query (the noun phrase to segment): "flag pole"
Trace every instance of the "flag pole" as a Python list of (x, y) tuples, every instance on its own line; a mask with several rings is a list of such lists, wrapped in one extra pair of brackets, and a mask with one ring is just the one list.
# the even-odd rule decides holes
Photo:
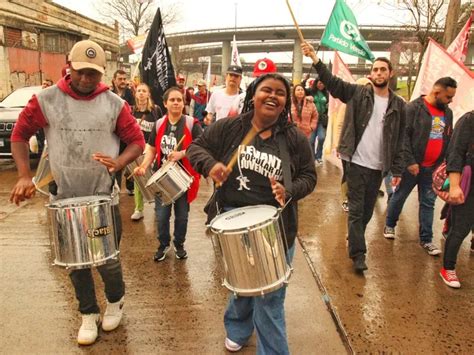
[(291, 6), (289, 2), (289, 0), (286, 0), (287, 5), (292, 18), (296, 28), (299, 38), (302, 44), (305, 40), (297, 22), (293, 12)]
[[(305, 41), (304, 37), (301, 30), (300, 29), (293, 12), (291, 6), (289, 2), (289, 0), (286, 0), (287, 5), (292, 18), (298, 34), (301, 43), (304, 43)], [(311, 66), (308, 74), (310, 74), (312, 70), (312, 66)], [(317, 50), (316, 48), (316, 53), (318, 52), (319, 46), (319, 44)]]
[(134, 80), (134, 79), (136, 75), (142, 60), (142, 58), (140, 57), (134, 69), (131, 79)]

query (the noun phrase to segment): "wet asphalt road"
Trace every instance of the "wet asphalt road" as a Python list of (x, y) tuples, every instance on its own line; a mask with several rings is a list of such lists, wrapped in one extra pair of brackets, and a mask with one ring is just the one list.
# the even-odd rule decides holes
[[(228, 293), (221, 285), (221, 276), (211, 243), (204, 233), (202, 207), (212, 189), (203, 181), (200, 197), (192, 205), (186, 245), (190, 257), (186, 260), (176, 260), (171, 250), (164, 262), (154, 264), (152, 257), (156, 249), (153, 206), (146, 205), (144, 221), (130, 222), (129, 217), (133, 211), (133, 198), (122, 194), (121, 199), (121, 213), (124, 224), (121, 248), (121, 254), (126, 290), (125, 314), (120, 327), (111, 333), (100, 332), (99, 338), (93, 346), (79, 347), (75, 341), (80, 322), (76, 301), (66, 270), (51, 265), (52, 258), (49, 243), (45, 209), (46, 197), (38, 196), (19, 207), (7, 203), (8, 195), (15, 178), (14, 173), (4, 161), (0, 166), (1, 185), (0, 196), (0, 285), (2, 291), (0, 295), (0, 353), (11, 354), (97, 354), (226, 354), (223, 344), (225, 334), (222, 320)], [(293, 263), (294, 270), (287, 293), (286, 309), (290, 349), (296, 354), (321, 353), (346, 354), (347, 350), (323, 301), (314, 277), (299, 245)], [(102, 282), (96, 277), (96, 293), (103, 312), (104, 302)], [(255, 354), (255, 336), (241, 353)]]
[[(135, 353), (139, 354), (160, 353), (225, 353), (222, 346), (223, 336), (222, 314), (228, 293), (220, 285), (219, 268), (202, 227), (202, 206), (209, 191), (204, 181), (200, 198), (193, 206), (188, 232), (189, 259), (183, 262), (175, 259), (172, 252), (164, 263), (156, 264), (150, 260), (156, 248), (152, 205), (146, 206), (144, 222), (132, 223), (128, 219), (133, 210), (133, 198), (123, 195), (121, 199), (121, 212), (124, 223), (124, 233), (121, 246), (124, 271), (127, 288), (127, 309), (122, 326), (110, 334), (104, 333), (93, 347), (77, 347), (75, 339), (80, 322), (76, 310), (76, 301), (66, 273), (60, 268), (52, 267), (43, 197), (36, 198), (19, 208), (6, 202), (15, 177), (9, 162), (0, 161), (0, 241), (1, 245), (0, 260), (0, 318), (9, 320), (0, 326), (0, 353)], [(410, 196), (397, 229), (397, 237), (393, 242), (382, 237), (386, 199), (379, 199), (373, 218), (367, 229), (369, 271), (363, 277), (353, 273), (346, 249), (346, 216), (339, 205), (339, 169), (329, 163), (318, 169), (319, 178), (317, 190), (300, 204), (300, 240), (330, 299), (330, 304), (339, 318), (353, 350), (358, 353), (400, 352), (405, 353), (474, 353), (472, 330), (474, 326), (474, 257), (469, 255), (468, 239), (463, 245), (459, 254), (457, 271), (462, 283), (461, 290), (453, 290), (444, 285), (438, 275), (442, 258), (429, 256), (418, 246), (416, 194)], [(320, 300), (321, 294), (300, 252), (295, 274), (291, 279), (286, 308), (291, 350), (296, 354), (346, 353), (333, 321)], [(435, 215), (435, 242), (441, 244), (441, 222), (437, 220), (440, 204)], [(255, 353), (255, 338), (243, 353)], [(97, 282), (98, 296), (101, 290), (101, 282)], [(102, 307), (104, 297), (98, 297)]]
[[(472, 334), (474, 327), (474, 257), (469, 251), (470, 237), (466, 238), (458, 255), (457, 272), (463, 288), (457, 290), (447, 287), (438, 275), (443, 256), (431, 257), (419, 246), (417, 194), (415, 189), (407, 201), (397, 227), (395, 240), (386, 240), (382, 233), (385, 220), (386, 198), (379, 198), (371, 221), (367, 228), (366, 237), (368, 249), (367, 262), (369, 269), (363, 277), (355, 274), (351, 271), (352, 263), (347, 255), (346, 240), (346, 215), (340, 207), (339, 169), (330, 163), (318, 168), (318, 187), (316, 192), (302, 202), (300, 208), (300, 239), (307, 250), (315, 267), (348, 334), (353, 350), (363, 353), (387, 353), (440, 354), (451, 353), (474, 354), (474, 338)], [(441, 236), (442, 222), (438, 219), (442, 204), (437, 200), (434, 225), (434, 242), (439, 246), (445, 246)]]

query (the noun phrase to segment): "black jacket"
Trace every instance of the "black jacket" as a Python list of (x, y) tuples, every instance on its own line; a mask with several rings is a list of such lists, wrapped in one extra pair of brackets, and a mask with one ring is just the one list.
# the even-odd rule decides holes
[[(347, 104), (346, 111), (338, 148), (338, 152), (351, 158), (355, 152), (370, 119), (373, 111), (374, 103), (374, 91), (372, 86), (366, 86), (349, 83), (333, 75), (321, 61), (314, 65), (314, 66), (319, 75), (320, 80), (324, 83), (330, 94)], [(383, 140), (383, 174), (386, 175), (390, 170), (394, 176), (401, 176), (405, 166), (402, 151), (406, 116), (405, 107), (406, 105), (403, 99), (390, 90), (387, 110), (384, 117)]]
[[(422, 96), (406, 105), (406, 128), (404, 140), (404, 146), (403, 151), (406, 165), (420, 164), (423, 162), (427, 145), (432, 127), (432, 116), (427, 107)], [(453, 114), (450, 108), (446, 108), (445, 113), (445, 126), (443, 136), (443, 145), (441, 153), (435, 165), (437, 166), (444, 160), (449, 141), (452, 134)]]
[[(474, 111), (470, 111), (463, 115), (457, 122), (455, 126), (453, 135), (449, 146), (446, 161), (447, 159), (447, 172), (462, 172), (465, 165), (470, 164), (474, 173)], [(471, 177), (471, 186), (474, 185), (474, 177)]]
[[(285, 221), (285, 229), (288, 247), (292, 246), (296, 237), (298, 220), (297, 207), (297, 201), (309, 194), (314, 190), (317, 180), (314, 164), (314, 158), (307, 138), (292, 124), (287, 123), (274, 127), (274, 135), (285, 134), (290, 160), (290, 168), (292, 180), (291, 189), (287, 189), (287, 201), (291, 197), (291, 201), (282, 214)], [(251, 120), (253, 116), (253, 110), (237, 117), (218, 120), (206, 129), (203, 134), (194, 141), (188, 148), (186, 153), (194, 169), (207, 178), (211, 169), (217, 162), (228, 163), (237, 148), (251, 127)], [(220, 201), (222, 205), (232, 206), (232, 201)], [(221, 189), (225, 189), (229, 184), (224, 183)], [(252, 205), (251, 200), (248, 205)]]

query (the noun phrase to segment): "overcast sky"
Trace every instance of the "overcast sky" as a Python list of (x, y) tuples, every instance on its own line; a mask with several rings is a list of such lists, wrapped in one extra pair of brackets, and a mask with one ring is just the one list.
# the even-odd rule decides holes
[[(237, 27), (275, 25), (291, 25), (292, 21), (285, 0), (152, 0), (156, 6), (169, 6), (174, 3), (180, 11), (180, 21), (167, 32), (190, 31), (200, 29), (225, 28), (234, 27), (235, 21), (235, 16), (237, 12)], [(360, 25), (372, 25), (395, 24), (402, 19), (402, 13), (388, 10), (383, 0), (348, 0), (346, 1), (353, 10)], [(335, 0), (291, 0), (290, 3), (297, 19), (300, 24), (324, 25), (328, 21)], [(101, 19), (96, 7), (97, 0), (53, 0), (57, 3), (94, 19)]]
[[(265, 26), (278, 25), (294, 25), (285, 0), (152, 0), (155, 8), (159, 6), (163, 9), (172, 7), (179, 12), (179, 21), (175, 24), (164, 29), (167, 34), (177, 32), (192, 31), (205, 29), (234, 28), (236, 18), (237, 27)], [(393, 5), (397, 0), (345, 0), (354, 12), (359, 25), (399, 25), (410, 22), (410, 18), (406, 11), (394, 9)], [(326, 25), (330, 16), (335, 0), (289, 0), (299, 25)], [(106, 21), (97, 10), (98, 0), (52, 0), (56, 3), (94, 19), (101, 21)], [(263, 56), (269, 57), (276, 62), (292, 62), (292, 52), (271, 54), (265, 53), (245, 54), (241, 56), (248, 62), (255, 61)], [(341, 57), (348, 63), (357, 63), (357, 58), (341, 53)], [(320, 52), (322, 59), (326, 61), (333, 58), (332, 52)], [(374, 53), (375, 56), (387, 55), (387, 53)], [(309, 62), (309, 58), (304, 58), (305, 63)], [(127, 39), (121, 36), (121, 41)]]
[[(236, 22), (237, 27), (265, 26), (274, 25), (292, 25), (293, 23), (285, 0), (153, 0), (155, 7), (167, 8), (171, 6), (176, 8), (179, 12), (179, 22), (165, 29), (167, 33), (220, 28), (233, 28)], [(382, 0), (346, 0), (347, 4), (351, 7), (360, 25), (396, 25), (402, 22), (404, 14), (400, 11), (389, 10)], [(316, 25), (326, 25), (335, 2), (331, 0), (289, 0), (299, 24)], [(97, 0), (54, 0), (54, 2), (94, 19), (104, 21), (97, 10)], [(271, 58), (277, 61), (287, 62), (291, 60), (291, 53), (281, 53)], [(248, 61), (253, 61), (260, 58), (263, 54), (247, 54), (243, 57)], [(344, 60), (354, 63), (357, 59), (342, 54)]]

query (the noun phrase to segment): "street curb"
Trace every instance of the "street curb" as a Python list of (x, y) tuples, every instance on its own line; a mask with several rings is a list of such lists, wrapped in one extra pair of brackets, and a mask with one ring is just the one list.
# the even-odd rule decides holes
[(349, 338), (340, 318), (332, 304), (328, 293), (309, 255), (303, 243), (298, 236), (297, 239), (303, 252), (305, 258), (318, 287), (322, 295), (322, 299), (326, 306), (328, 310), (345, 347), (349, 354), (356, 354), (350, 342)]

